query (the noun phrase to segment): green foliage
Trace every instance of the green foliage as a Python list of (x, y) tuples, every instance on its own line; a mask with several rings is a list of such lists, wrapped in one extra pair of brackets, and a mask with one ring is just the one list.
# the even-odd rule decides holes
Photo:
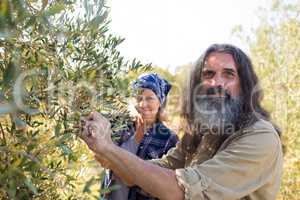
[(88, 150), (76, 136), (78, 132), (76, 126), (80, 118), (93, 110), (97, 110), (107, 116), (113, 124), (113, 131), (119, 130), (128, 118), (126, 106), (126, 99), (129, 95), (128, 85), (130, 79), (126, 76), (130, 71), (148, 67), (135, 60), (131, 62), (125, 60), (116, 49), (123, 39), (109, 34), (107, 18), (108, 11), (102, 0), (89, 1), (85, 0), (64, 1), (58, 0), (51, 1), (43, 0), (5, 0), (0, 2), (0, 154), (0, 199), (87, 199), (96, 198), (95, 190), (99, 189), (100, 171), (95, 162), (88, 162), (91, 158)]

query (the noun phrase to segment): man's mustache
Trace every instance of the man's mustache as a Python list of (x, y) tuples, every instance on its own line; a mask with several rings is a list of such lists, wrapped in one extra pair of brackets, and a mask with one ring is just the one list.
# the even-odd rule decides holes
[(231, 97), (231, 96), (228, 90), (225, 89), (220, 86), (216, 87), (211, 87), (207, 89), (204, 92), (205, 95), (214, 95), (218, 94), (225, 97), (226, 99), (230, 99)]

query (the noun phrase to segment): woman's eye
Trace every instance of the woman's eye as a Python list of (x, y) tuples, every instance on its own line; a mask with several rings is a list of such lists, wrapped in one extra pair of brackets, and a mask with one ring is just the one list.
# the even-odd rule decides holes
[(137, 102), (141, 102), (143, 98), (142, 96), (137, 96), (136, 99)]
[(153, 101), (154, 99), (154, 97), (148, 97), (147, 96), (146, 101)]

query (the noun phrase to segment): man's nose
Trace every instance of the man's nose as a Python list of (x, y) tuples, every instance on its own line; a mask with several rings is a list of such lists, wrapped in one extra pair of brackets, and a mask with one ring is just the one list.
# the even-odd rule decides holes
[(220, 75), (215, 75), (213, 79), (212, 80), (211, 85), (212, 83), (212, 86), (217, 88), (218, 87), (225, 88), (225, 82), (224, 78)]

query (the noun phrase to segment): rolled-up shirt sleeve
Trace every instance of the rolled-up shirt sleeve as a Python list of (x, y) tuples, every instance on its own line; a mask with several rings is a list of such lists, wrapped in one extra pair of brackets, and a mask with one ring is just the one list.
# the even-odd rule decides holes
[[(192, 165), (192, 166), (180, 169), (176, 169), (176, 177), (179, 185), (184, 188), (185, 196), (185, 200), (217, 199), (228, 200), (240, 199), (255, 191), (266, 184), (276, 176), (280, 176), (282, 165), (282, 152), (280, 139), (275, 131), (268, 129), (260, 129), (253, 132), (249, 132), (232, 141), (226, 148), (219, 152), (211, 159), (199, 164)], [(270, 197), (266, 199), (275, 199), (276, 192), (264, 195)], [(279, 183), (276, 187), (275, 190), (279, 190)], [(281, 178), (276, 177), (277, 180)]]

